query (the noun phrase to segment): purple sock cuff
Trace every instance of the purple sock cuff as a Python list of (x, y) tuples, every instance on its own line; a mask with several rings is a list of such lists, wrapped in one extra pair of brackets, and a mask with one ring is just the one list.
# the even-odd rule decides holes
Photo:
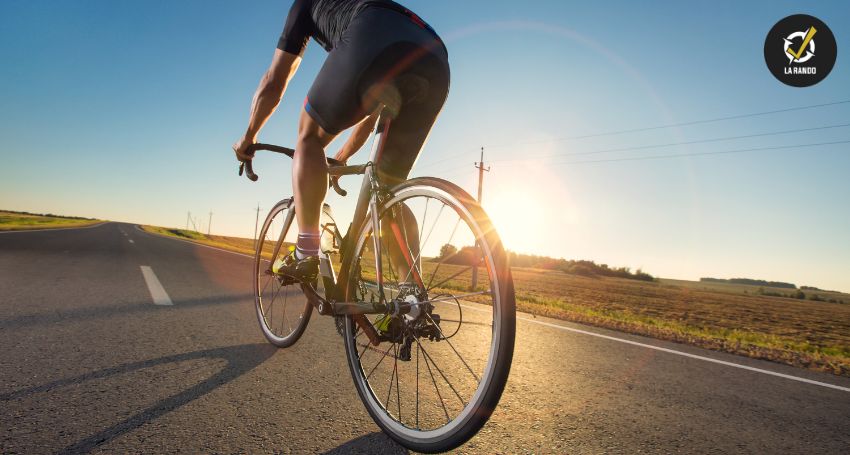
[(318, 254), (318, 250), (320, 249), (321, 238), (320, 234), (316, 233), (299, 233), (297, 241), (296, 246), (302, 253), (316, 255), (314, 254)]

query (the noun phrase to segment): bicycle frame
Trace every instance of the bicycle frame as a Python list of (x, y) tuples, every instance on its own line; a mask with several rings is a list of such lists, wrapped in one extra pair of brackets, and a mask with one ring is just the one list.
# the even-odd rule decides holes
[[(302, 284), (302, 288), (309, 301), (321, 314), (338, 316), (351, 315), (375, 345), (379, 344), (378, 335), (372, 326), (363, 316), (367, 314), (404, 314), (410, 311), (411, 304), (386, 301), (384, 291), (382, 259), (380, 207), (379, 195), (384, 188), (375, 169), (374, 164), (381, 156), (384, 145), (384, 140), (392, 122), (391, 117), (384, 115), (385, 110), (380, 116), (373, 134), (373, 141), (369, 159), (366, 164), (349, 166), (335, 165), (329, 166), (329, 176), (336, 177), (347, 175), (364, 175), (354, 213), (345, 241), (334, 221), (332, 234), (340, 243), (341, 270), (348, 270), (354, 258), (349, 257), (355, 245), (356, 240), (350, 231), (360, 227), (369, 217), (373, 228), (372, 239), (375, 259), (377, 290), (380, 301), (374, 303), (366, 302), (345, 302), (349, 282), (338, 282), (329, 253), (320, 249), (320, 267), (319, 272), (326, 295), (322, 296), (310, 285)], [(284, 241), (284, 234), (290, 230), (295, 213), (291, 209), (287, 214), (272, 257), (277, 257)], [(276, 151), (292, 156), (290, 150), (257, 143), (258, 148)], [(403, 251), (408, 246), (396, 226), (392, 226), (392, 230)], [(416, 281), (422, 282), (409, 254), (404, 254)], [(249, 162), (246, 162), (249, 178), (257, 180)], [(343, 196), (347, 193), (333, 183), (334, 189)], [(294, 199), (289, 199), (290, 208), (294, 203)]]

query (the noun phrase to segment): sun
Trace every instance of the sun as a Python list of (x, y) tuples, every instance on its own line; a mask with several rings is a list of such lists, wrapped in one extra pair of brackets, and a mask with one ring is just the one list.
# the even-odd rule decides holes
[(483, 205), (491, 219), (506, 249), (522, 252), (542, 251), (545, 243), (545, 234), (543, 227), (546, 221), (546, 213), (540, 196), (530, 189), (520, 189), (514, 188), (509, 191), (495, 191), (489, 195), (489, 201), (485, 200)]

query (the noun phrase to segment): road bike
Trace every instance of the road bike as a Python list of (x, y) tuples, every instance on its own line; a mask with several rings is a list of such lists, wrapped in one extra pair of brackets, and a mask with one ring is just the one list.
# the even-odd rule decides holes
[[(334, 316), (337, 330), (343, 338), (348, 364), (358, 394), (377, 426), (406, 448), (427, 453), (453, 449), (474, 436), (490, 417), (501, 396), (509, 374), (515, 339), (515, 296), (507, 255), (494, 226), (479, 204), (465, 190), (443, 179), (428, 177), (413, 178), (390, 188), (382, 183), (374, 165), (381, 152), (393, 118), (385, 106), (374, 131), (370, 159), (365, 165), (347, 165), (328, 157), (332, 188), (343, 197), (346, 193), (337, 182), (339, 176), (364, 175), (360, 192), (347, 233), (342, 236), (329, 204), (324, 204), (321, 221), (322, 242), (317, 282), (303, 283), (275, 273), (275, 262), (290, 252), (298, 232), (293, 197), (278, 202), (270, 211), (259, 234), (252, 267), (256, 311), (261, 329), (268, 342), (282, 348), (291, 346), (302, 336), (315, 308), (320, 315)], [(255, 144), (248, 153), (265, 150), (293, 157), (293, 149), (267, 144)], [(240, 171), (256, 182), (251, 160), (240, 164)]]

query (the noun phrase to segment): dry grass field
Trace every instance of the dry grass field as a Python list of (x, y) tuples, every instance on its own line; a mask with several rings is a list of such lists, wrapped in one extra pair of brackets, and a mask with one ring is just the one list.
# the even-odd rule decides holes
[(0, 231), (39, 229), (44, 229), (70, 227), (77, 227), (99, 223), (100, 220), (64, 217), (60, 216), (32, 214), (20, 212), (0, 211)]
[[(824, 301), (803, 300), (764, 294), (790, 295), (796, 290), (723, 283), (709, 283), (663, 279), (653, 282), (617, 278), (576, 276), (557, 271), (514, 267), (512, 271), (515, 284), (518, 310), (530, 313), (588, 324), (758, 358), (765, 359), (850, 377), (850, 295), (826, 291), (804, 291), (808, 294), (818, 294)], [(146, 226), (145, 230), (251, 254), (252, 239), (228, 238)], [(470, 273), (462, 273), (440, 286), (437, 292), (463, 293), (469, 291)], [(434, 281), (438, 283), (462, 271), (462, 266), (442, 264)], [(426, 260), (423, 264), (425, 277), (432, 274), (437, 264)], [(487, 286), (486, 273), (478, 285)]]

